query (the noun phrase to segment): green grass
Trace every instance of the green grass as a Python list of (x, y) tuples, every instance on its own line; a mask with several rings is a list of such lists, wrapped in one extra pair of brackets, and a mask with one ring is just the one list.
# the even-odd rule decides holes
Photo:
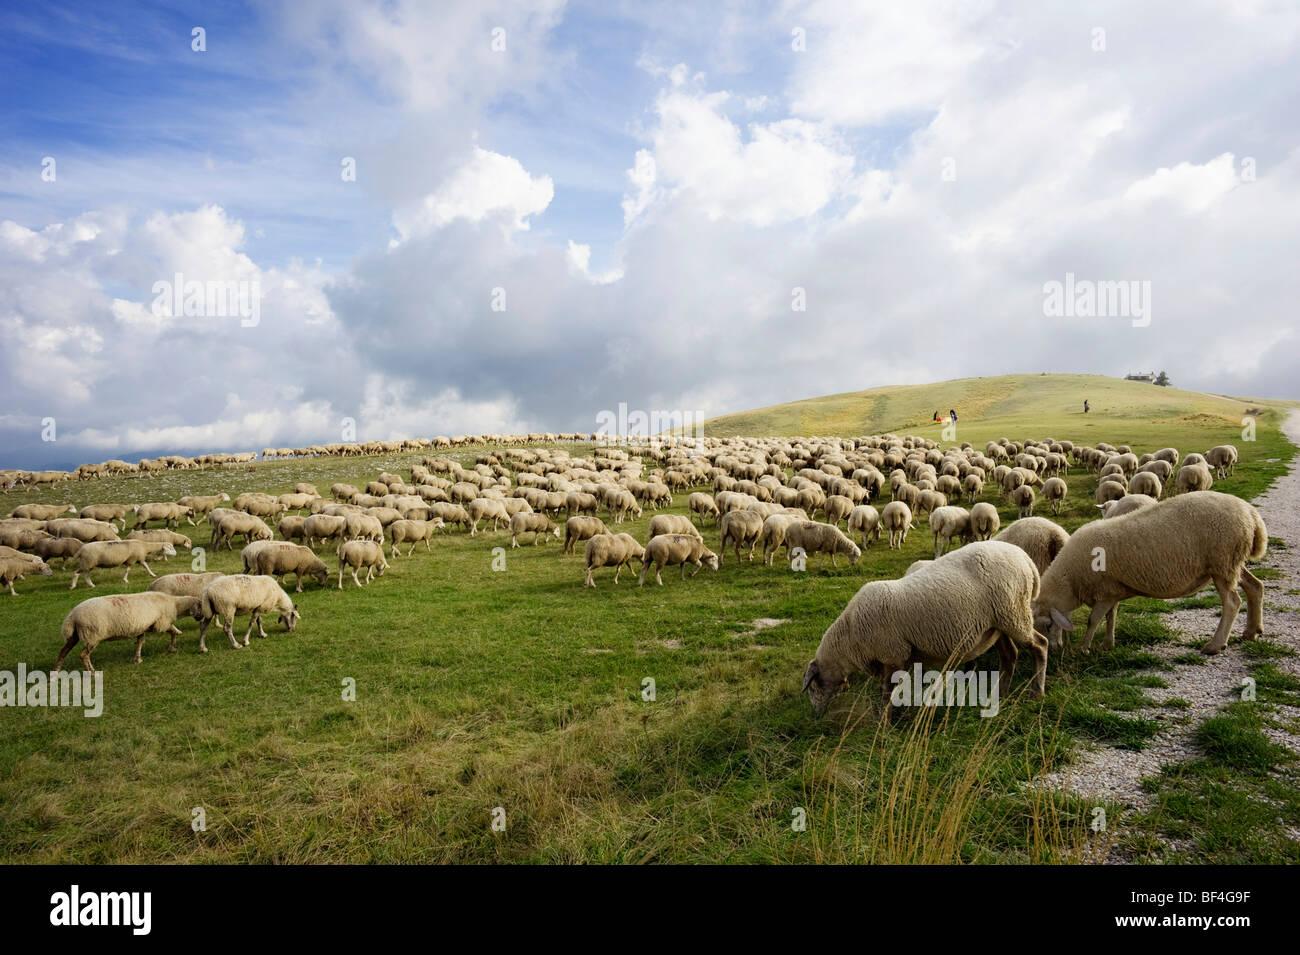
[[(506, 571), (493, 571), (493, 547), (509, 547), (509, 535), (449, 533), (363, 590), (308, 587), (296, 598), (304, 617), (293, 635), (268, 622), (269, 637), (236, 652), (218, 635), (199, 657), (194, 623), (185, 621), (178, 655), (152, 636), (137, 667), (127, 643), (104, 644), (92, 658), (105, 675), (106, 710), (98, 720), (65, 710), (4, 710), (0, 735), (0, 859), (39, 862), (564, 862), (1069, 861), (1093, 843), (1084, 804), (1023, 784), (1064, 764), (1084, 739), (1141, 749), (1155, 725), (1136, 710), (1161, 663), (1150, 647), (1173, 639), (1148, 607), (1124, 605), (1114, 651), (1052, 658), (1043, 701), (1012, 694), (992, 721), (970, 712), (911, 712), (886, 729), (873, 720), (879, 691), (871, 680), (858, 681), (830, 717), (814, 719), (798, 684), (822, 633), (864, 581), (896, 577), (930, 550), (923, 523), (900, 553), (874, 543), (856, 568), (792, 570), (726, 560), (720, 572), (638, 589), (627, 571), (617, 589), (603, 570), (595, 590), (582, 589), (582, 557), (561, 556), (558, 542), (506, 551)], [(1199, 410), (1146, 420), (1106, 417), (1104, 391), (1095, 391), (1089, 421), (1046, 415), (1039, 423), (995, 394), (998, 379), (977, 379), (988, 390), (989, 435), (1065, 437), (1201, 450), (1236, 436), (1243, 462), (1215, 488), (1250, 497), (1276, 478), (1293, 452), (1266, 409), (1253, 444), (1240, 443), (1240, 424)], [(295, 481), (366, 481), (384, 470), (406, 472), (420, 454), (267, 463), (246, 467), (113, 479), (5, 496), (6, 508), (31, 500), (140, 502), (222, 490), (287, 491)], [(21, 582), (17, 598), (0, 597), (0, 670), (52, 665), (63, 616), (92, 591), (67, 591), (70, 570)], [(1061, 523), (1070, 529), (1094, 517), (1095, 478), (1074, 471)], [(103, 573), (93, 595), (143, 590), (148, 579), (137, 569), (129, 587)], [(207, 555), (209, 569), (238, 572), (238, 550)], [(154, 568), (159, 574), (190, 569), (184, 554)], [(207, 832), (191, 831), (192, 808), (206, 810)], [(760, 616), (789, 622), (748, 634)], [(1022, 658), (1012, 690), (1024, 689), (1029, 663)], [(343, 680), (356, 680), (357, 700), (342, 701)], [(496, 806), (505, 810), (505, 832), (490, 828)], [(648, 515), (624, 528), (644, 540)], [(804, 832), (790, 828), (797, 808), (808, 813)], [(657, 685), (653, 703), (640, 695), (647, 676)], [(206, 544), (207, 525), (181, 529)], [(990, 491), (1005, 524), (1015, 515)], [(813, 429), (772, 427), (766, 433), (804, 433)], [(477, 448), (453, 455), (470, 463)], [(671, 511), (684, 514), (685, 492)]]

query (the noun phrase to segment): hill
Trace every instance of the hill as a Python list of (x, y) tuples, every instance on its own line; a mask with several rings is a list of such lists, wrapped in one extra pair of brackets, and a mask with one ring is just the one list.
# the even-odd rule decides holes
[[(959, 439), (980, 442), (1000, 437), (1055, 436), (1086, 440), (1094, 432), (1097, 439), (1135, 443), (1169, 442), (1191, 430), (1240, 435), (1242, 420), (1253, 408), (1265, 412), (1263, 419), (1276, 422), (1278, 410), (1298, 406), (1300, 402), (1245, 398), (1209, 394), (1096, 375), (1046, 374), (966, 378), (926, 384), (882, 387), (801, 400), (708, 419), (702, 429), (709, 436), (824, 435), (846, 436), (888, 432), (916, 433), (939, 439), (940, 426), (932, 421), (933, 411), (958, 410)], [(1081, 408), (1086, 397), (1092, 409), (1086, 416)]]

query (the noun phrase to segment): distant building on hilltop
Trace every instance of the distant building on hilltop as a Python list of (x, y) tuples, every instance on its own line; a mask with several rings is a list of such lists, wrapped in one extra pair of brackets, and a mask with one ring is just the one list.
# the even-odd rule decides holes
[(1125, 380), (1145, 382), (1148, 383), (1155, 383), (1157, 375), (1156, 371), (1149, 373), (1144, 373), (1126, 374)]

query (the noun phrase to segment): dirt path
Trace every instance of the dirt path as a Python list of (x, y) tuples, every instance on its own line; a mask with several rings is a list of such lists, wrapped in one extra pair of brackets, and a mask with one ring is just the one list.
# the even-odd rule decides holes
[[(1200, 665), (1179, 665), (1172, 670), (1155, 672), (1169, 687), (1145, 690), (1153, 705), (1133, 714), (1160, 721), (1162, 728), (1140, 753), (1100, 745), (1082, 752), (1068, 768), (1041, 778), (1042, 785), (1071, 790), (1080, 796), (1145, 808), (1151, 798), (1141, 789), (1141, 779), (1158, 774), (1162, 765), (1197, 757), (1200, 753), (1194, 739), (1197, 727), (1229, 701), (1240, 698), (1243, 680), (1249, 673), (1239, 634), (1244, 621), (1239, 617), (1226, 651)], [(1286, 548), (1271, 547), (1262, 564), (1279, 570), (1281, 578), (1263, 581), (1265, 590), (1264, 626), (1266, 638), (1300, 652), (1300, 595), (1286, 592), (1300, 590), (1300, 472), (1297, 458), (1288, 473), (1255, 502), (1265, 522), (1270, 538), (1281, 538)], [(1210, 609), (1177, 610), (1161, 617), (1182, 639), (1178, 643), (1154, 647), (1153, 652), (1167, 659), (1197, 651), (1218, 626), (1218, 606)], [(1274, 725), (1264, 731), (1276, 743), (1300, 754), (1300, 737)], [(1293, 411), (1284, 422), (1283, 431), (1292, 442), (1300, 445), (1300, 411)], [(1278, 668), (1300, 677), (1300, 655), (1274, 658)], [(1188, 702), (1190, 707), (1169, 708), (1162, 705), (1171, 698)], [(1294, 727), (1300, 709), (1282, 707)]]

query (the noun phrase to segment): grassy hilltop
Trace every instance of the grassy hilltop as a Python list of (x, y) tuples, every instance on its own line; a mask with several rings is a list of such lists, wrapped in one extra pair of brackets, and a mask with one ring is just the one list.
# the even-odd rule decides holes
[[(1025, 785), (1092, 742), (1141, 750), (1159, 725), (1142, 706), (1141, 688), (1178, 666), (1212, 666), (1194, 652), (1207, 634), (1188, 640), (1162, 624), (1165, 601), (1126, 602), (1114, 651), (1052, 658), (1042, 702), (1012, 695), (994, 720), (965, 709), (930, 720), (918, 712), (881, 731), (867, 717), (879, 700), (874, 681), (859, 679), (830, 718), (814, 719), (799, 678), (825, 629), (864, 581), (896, 577), (932, 549), (923, 519), (900, 553), (874, 542), (856, 568), (736, 562), (683, 583), (673, 568), (661, 589), (599, 571), (596, 590), (582, 589), (583, 557), (561, 555), (557, 541), (510, 551), (508, 533), (447, 533), (363, 590), (308, 587), (296, 599), (304, 617), (293, 635), (268, 619), (268, 638), (236, 652), (214, 630), (201, 657), (193, 622), (182, 621), (181, 653), (168, 655), (164, 637), (150, 637), (137, 667), (131, 642), (104, 643), (92, 657), (105, 676), (106, 710), (97, 720), (67, 709), (0, 709), (0, 860), (14, 862), (565, 862), (1063, 861), (1104, 837), (1133, 858), (1297, 862), (1300, 797), (1294, 788), (1269, 788), (1274, 757), (1265, 740), (1248, 772), (1230, 762), (1238, 746), (1209, 768), (1236, 781), (1263, 773), (1251, 798), (1214, 801), (1173, 775), (1160, 782), (1171, 809), (1133, 818), (1112, 805), (1106, 834), (1088, 830), (1093, 806)], [(1251, 498), (1282, 473), (1295, 450), (1277, 430), (1277, 403), (1225, 398), (1083, 376), (1017, 376), (888, 389), (811, 400), (716, 420), (710, 434), (864, 433), (886, 429), (938, 436), (930, 411), (957, 406), (961, 440), (1044, 436), (1201, 451), (1229, 439), (1242, 450), (1238, 471), (1215, 488)], [(383, 470), (408, 472), (420, 453), (359, 458), (265, 462), (243, 467), (107, 479), (3, 496), (3, 511), (26, 501), (135, 503), (217, 491), (288, 491), (295, 481), (363, 483)], [(99, 572), (96, 590), (67, 591), (71, 570), (18, 582), (19, 597), (0, 596), (0, 671), (52, 666), (64, 614), (89, 596), (144, 590), (149, 579), (138, 567), (125, 588), (118, 573)], [(1063, 525), (1071, 529), (1094, 517), (1095, 476), (1072, 471)], [(1261, 408), (1256, 442), (1240, 441), (1241, 416), (1247, 407)], [(207, 554), (209, 570), (239, 571), (238, 549)], [(1151, 648), (1186, 643), (1172, 663), (1158, 659)], [(645, 540), (650, 513), (621, 529)], [(154, 571), (189, 570), (184, 551)], [(191, 830), (193, 808), (206, 811), (207, 831)], [(1004, 525), (1016, 516), (989, 488)], [(505, 809), (505, 832), (490, 829), (495, 807)], [(1095, 409), (1086, 419), (1076, 412), (1085, 390)], [(209, 528), (180, 527), (206, 547)], [(1262, 740), (1257, 727), (1233, 726), (1245, 739)], [(1012, 690), (1024, 688), (1028, 671), (1023, 657)], [(347, 679), (356, 680), (356, 702), (342, 699)], [(685, 514), (687, 494), (680, 491), (670, 512)], [(642, 698), (646, 677), (655, 680), (655, 700)], [(703, 535), (716, 548), (719, 532), (710, 523)], [(471, 464), (478, 447), (452, 455)], [(802, 809), (807, 831), (790, 825)], [(505, 570), (492, 567), (504, 546)], [(1202, 596), (1175, 605), (1206, 606)], [(1174, 832), (1182, 848), (1164, 850)]]

